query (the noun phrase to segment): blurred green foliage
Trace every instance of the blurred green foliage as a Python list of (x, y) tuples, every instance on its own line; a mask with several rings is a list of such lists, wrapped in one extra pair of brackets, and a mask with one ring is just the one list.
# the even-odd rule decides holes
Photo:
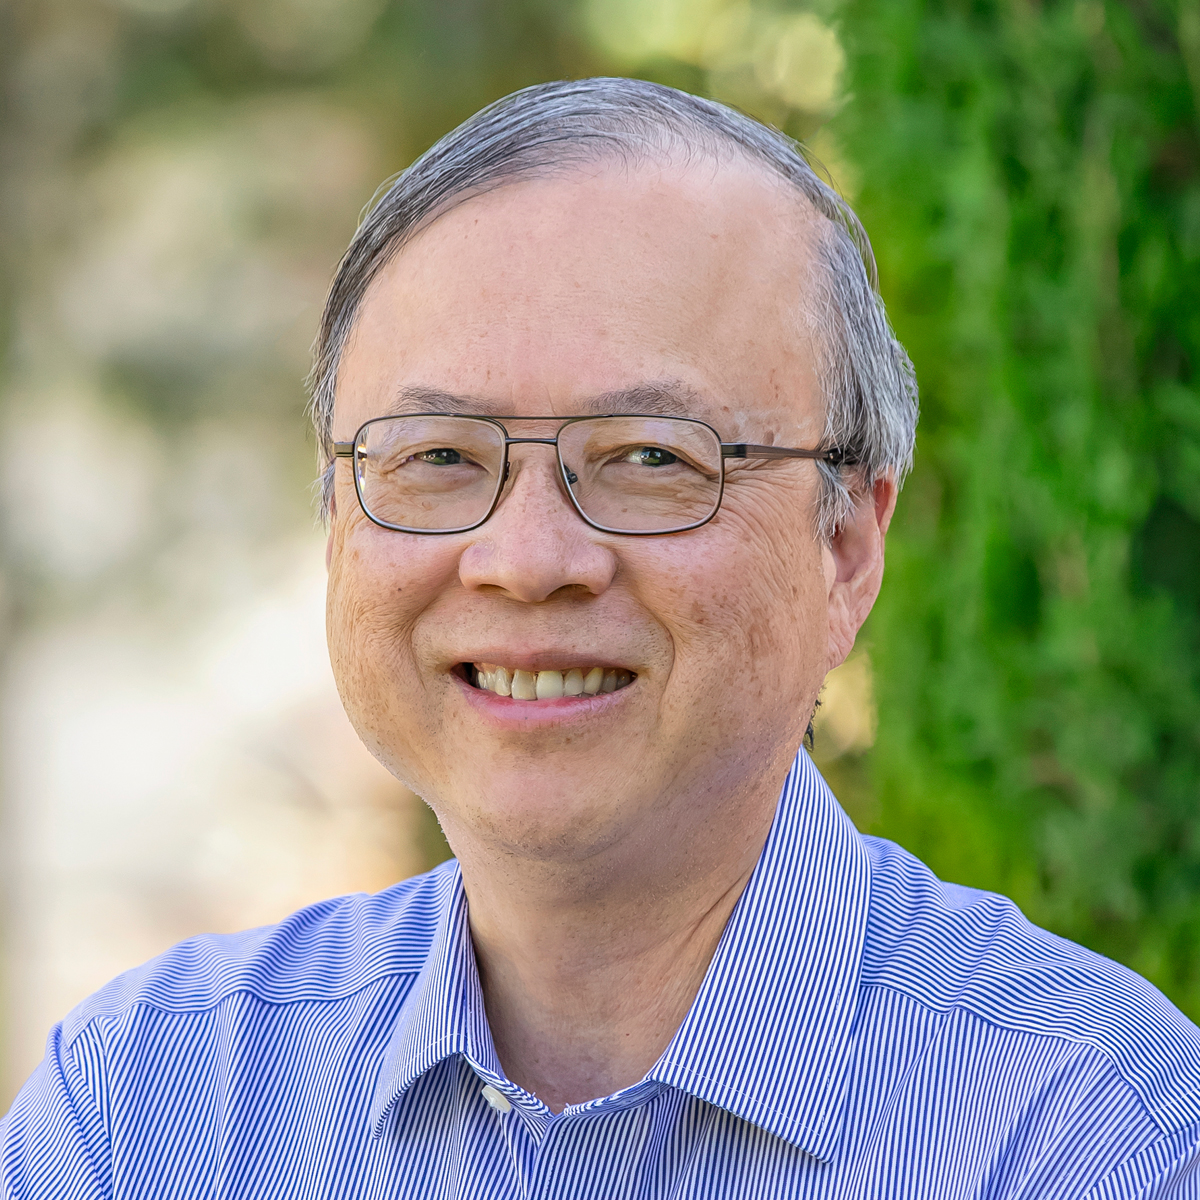
[(879, 707), (879, 734), (868, 765), (875, 792), (874, 828), (908, 846), (945, 877), (1010, 893), (1034, 920), (1134, 966), (1200, 1017), (1200, 399), (1195, 372), (1200, 363), (1200, 8), (1195, 3), (849, 0), (841, 14), (852, 98), (838, 128), (862, 181), (857, 203), (877, 248), (886, 300), (921, 380), (923, 404), (917, 466), (890, 538), (888, 578), (869, 630)]
[[(1200, 349), (1200, 0), (849, 0), (752, 6), (708, 0), (259, 0), (14, 0), (0, 12), (0, 70), (4, 70), (3, 305), (8, 375), (20, 374), (24, 295), (38, 290), (50, 249), (87, 224), (87, 212), (43, 220), (67, 185), (139, 129), (167, 140), (263, 99), (349, 113), (370, 132), (381, 175), (399, 168), (481, 105), (516, 88), (553, 77), (633, 73), (730, 99), (807, 137), (851, 190), (877, 249), (885, 298), (922, 381), (923, 411), (916, 468), (894, 524), (885, 590), (865, 635), (875, 669), (879, 736), (871, 751), (830, 767), (859, 822), (908, 846), (948, 879), (1009, 892), (1036, 921), (1131, 964), (1200, 1018), (1200, 404), (1193, 372)], [(182, 367), (164, 350), (158, 357), (108, 362), (105, 393), (156, 426), (193, 419), (209, 393), (184, 386)], [(829, 138), (824, 98), (801, 110), (808, 55), (831, 23), (845, 48), (844, 103)], [(300, 420), (299, 369), (272, 393), (262, 369), (227, 389), (234, 407)], [(269, 206), (248, 215), (285, 244), (312, 234)], [(634, 28), (639, 51), (622, 56), (608, 19)], [(693, 34), (707, 21), (729, 35), (720, 45)], [(22, 589), (6, 550), (12, 593)]]

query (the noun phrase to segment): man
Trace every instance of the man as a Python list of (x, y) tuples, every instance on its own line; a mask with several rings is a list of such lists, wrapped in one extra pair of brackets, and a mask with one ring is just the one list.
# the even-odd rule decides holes
[(530, 88), (475, 116), (401, 176), (360, 228), (332, 286), (314, 372), (314, 412), (327, 457), (329, 644), (342, 699), (365, 744), (434, 807), (458, 860), (378, 895), (336, 899), (244, 936), (195, 938), (111, 985), (67, 1017), (3, 1128), (6, 1197), (936, 1197), (1178, 1197), (1200, 1195), (1200, 1033), (1150, 986), (1120, 967), (1029, 926), (1008, 900), (940, 882), (901, 849), (855, 832), (800, 746), (826, 672), (845, 658), (881, 584), (884, 537), (913, 444), (916, 385), (871, 285), (870, 250), (856, 221), (784, 138), (718, 105), (633, 80), (592, 80)]

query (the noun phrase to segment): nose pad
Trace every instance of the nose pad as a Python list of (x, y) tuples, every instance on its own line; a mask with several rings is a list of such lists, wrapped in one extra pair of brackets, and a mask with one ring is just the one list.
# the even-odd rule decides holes
[[(561, 466), (561, 474), (558, 474), (558, 485), (561, 490), (564, 479), (568, 486), (566, 490), (570, 495), (570, 488), (579, 482), (579, 476), (569, 467), (564, 462)], [(504, 465), (503, 476), (500, 486), (502, 492), (506, 492), (512, 475), (512, 460), (507, 460)]]

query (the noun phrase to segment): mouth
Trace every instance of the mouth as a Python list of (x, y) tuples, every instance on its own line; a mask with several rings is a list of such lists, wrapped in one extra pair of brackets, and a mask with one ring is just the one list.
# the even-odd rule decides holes
[(509, 668), (489, 663), (463, 663), (461, 667), (464, 679), (475, 688), (520, 701), (580, 698), (586, 698), (619, 690), (631, 684), (637, 676), (628, 670), (590, 666), (532, 671)]

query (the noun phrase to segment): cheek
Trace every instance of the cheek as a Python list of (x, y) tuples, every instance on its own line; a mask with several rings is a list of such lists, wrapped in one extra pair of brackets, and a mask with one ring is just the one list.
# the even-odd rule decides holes
[(819, 686), (826, 655), (827, 619), (820, 548), (790, 505), (772, 501), (768, 495), (760, 505), (724, 510), (715, 522), (679, 539), (655, 566), (649, 586), (656, 594), (644, 596), (648, 607), (660, 613), (675, 642), (675, 672), (695, 686), (727, 687), (730, 680), (754, 683), (756, 687), (788, 704)]
[(366, 522), (353, 522), (343, 531), (334, 530), (327, 596), (327, 631), (332, 667), (344, 702), (352, 717), (392, 704), (392, 697), (415, 696), (417, 675), (413, 652), (413, 628), (443, 584), (446, 576), (455, 574), (456, 560), (450, 548), (432, 539), (418, 539), (382, 530)]

